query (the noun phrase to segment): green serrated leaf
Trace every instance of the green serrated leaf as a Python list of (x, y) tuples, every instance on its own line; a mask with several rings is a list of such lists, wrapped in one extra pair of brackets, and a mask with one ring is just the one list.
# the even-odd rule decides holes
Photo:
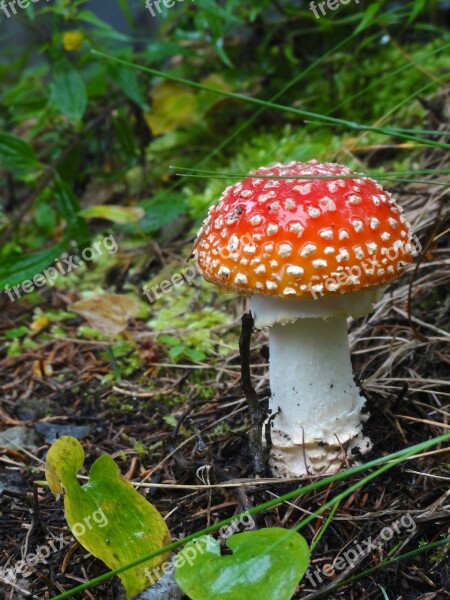
[(175, 561), (176, 566), (175, 577), (183, 592), (193, 600), (241, 600), (245, 598), (258, 598), (258, 600), (290, 600), (294, 593), (309, 564), (309, 548), (304, 538), (296, 532), (278, 528), (265, 528), (260, 530), (236, 534), (230, 537), (225, 544), (233, 551), (232, 555), (220, 556), (220, 544), (209, 535), (186, 545)]
[[(158, 511), (134, 489), (132, 485), (120, 475), (119, 470), (113, 459), (107, 454), (103, 455), (95, 461), (90, 470), (88, 483), (82, 486), (78, 483), (77, 474), (84, 462), (85, 455), (82, 446), (75, 438), (66, 436), (60, 439), (51, 446), (46, 459), (46, 478), (53, 493), (57, 495), (64, 491), (64, 504), (66, 520), (74, 536), (84, 548), (100, 559), (112, 570), (130, 563), (145, 554), (157, 550), (170, 542), (170, 534), (164, 520)], [(156, 573), (158, 566), (170, 557), (166, 553), (123, 572), (120, 576), (129, 598), (149, 587), (151, 580), (146, 573)]]

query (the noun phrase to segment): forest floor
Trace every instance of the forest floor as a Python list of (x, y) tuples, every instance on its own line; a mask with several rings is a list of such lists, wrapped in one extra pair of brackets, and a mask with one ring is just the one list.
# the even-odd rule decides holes
[[(1, 598), (49, 598), (106, 571), (104, 566), (76, 543), (66, 524), (61, 504), (44, 484), (44, 458), (49, 445), (62, 435), (72, 435), (82, 440), (88, 466), (103, 453), (111, 453), (125, 476), (163, 513), (174, 540), (308, 483), (312, 478), (290, 481), (254, 478), (247, 436), (248, 408), (240, 386), (240, 361), (238, 345), (223, 358), (217, 352), (212, 360), (172, 362), (157, 343), (155, 334), (140, 319), (131, 320), (128, 332), (138, 347), (139, 365), (120, 381), (105, 380), (112, 367), (105, 353), (108, 341), (76, 336), (82, 319), (73, 315), (58, 322), (58, 335), (49, 334), (49, 324), (31, 326), (36, 320), (35, 307), (25, 299), (13, 303), (5, 299), (2, 308), (0, 355), (1, 390), (0, 409), (0, 560), (3, 574), (23, 557), (54, 538), (66, 540), (28, 574), (0, 587)], [(393, 192), (424, 248), (420, 256), (396, 284), (391, 285), (371, 315), (351, 323), (349, 331), (354, 373), (367, 401), (370, 417), (364, 429), (374, 444), (368, 461), (450, 431), (449, 379), (450, 283), (450, 252), (445, 236), (437, 236), (450, 213), (447, 189), (425, 183), (397, 184)], [(305, 600), (321, 597), (358, 600), (383, 597), (406, 600), (450, 599), (450, 548), (443, 547), (384, 568), (331, 592), (327, 590), (386, 559), (446, 537), (450, 531), (450, 448), (439, 446), (399, 465), (354, 493), (339, 507), (327, 531), (313, 554), (309, 577), (303, 579), (295, 598)], [(256, 516), (257, 526), (291, 527), (349, 485), (344, 480)], [(358, 557), (340, 573), (325, 575), (321, 568), (349, 548), (360, 546), (400, 519), (392, 540)], [(269, 395), (266, 333), (255, 332), (251, 344), (252, 382), (264, 407)], [(62, 314), (78, 294), (60, 287), (42, 293), (41, 311)], [(215, 327), (218, 336), (231, 332), (236, 343), (246, 302), (229, 296), (223, 303), (232, 321)], [(106, 600), (120, 597), (120, 583), (115, 579), (85, 593), (85, 598)], [(162, 258), (170, 265), (171, 257), (183, 252), (190, 240), (179, 240), (160, 247)], [(448, 154), (427, 150), (425, 169), (440, 168), (448, 164)], [(315, 537), (328, 513), (301, 531), (309, 542)], [(17, 343), (14, 334), (24, 337), (23, 327), (34, 344)], [(200, 294), (191, 309), (197, 310), (202, 301)], [(14, 342), (21, 351), (10, 352)]]

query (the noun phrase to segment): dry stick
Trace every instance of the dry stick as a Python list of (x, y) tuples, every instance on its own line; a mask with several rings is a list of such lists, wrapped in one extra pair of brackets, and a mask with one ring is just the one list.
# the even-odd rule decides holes
[(251, 382), (250, 369), (250, 347), (251, 335), (253, 330), (254, 320), (251, 313), (246, 313), (241, 317), (242, 326), (239, 344), (241, 367), (241, 386), (248, 404), (250, 417), (249, 442), (250, 448), (253, 458), (253, 467), (255, 475), (263, 476), (266, 472), (265, 457), (262, 444), (262, 427), (264, 418), (264, 414), (260, 405), (257, 394)]

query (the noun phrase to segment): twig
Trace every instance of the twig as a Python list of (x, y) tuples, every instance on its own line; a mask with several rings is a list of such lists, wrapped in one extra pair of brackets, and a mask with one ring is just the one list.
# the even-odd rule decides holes
[(250, 342), (253, 329), (254, 321), (251, 313), (245, 313), (241, 318), (242, 326), (239, 344), (241, 364), (241, 386), (248, 404), (250, 417), (249, 442), (250, 448), (253, 458), (253, 466), (255, 475), (261, 476), (266, 474), (265, 458), (262, 443), (262, 428), (264, 417), (258, 398), (257, 394), (251, 382), (250, 369)]

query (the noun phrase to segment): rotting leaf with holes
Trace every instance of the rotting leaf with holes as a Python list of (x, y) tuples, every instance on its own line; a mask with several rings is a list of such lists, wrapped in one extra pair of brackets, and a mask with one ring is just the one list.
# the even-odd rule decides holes
[[(95, 461), (90, 470), (88, 483), (81, 487), (77, 480), (77, 473), (84, 463), (85, 455), (82, 447), (76, 438), (65, 436), (53, 444), (49, 450), (46, 460), (46, 478), (53, 493), (57, 496), (64, 491), (64, 504), (66, 520), (74, 536), (83, 547), (106, 564), (112, 570), (128, 564), (146, 554), (159, 549), (170, 542), (170, 533), (163, 518), (154, 506), (139, 494), (129, 482), (122, 477), (116, 464), (110, 455), (104, 454)], [(147, 568), (158, 572), (157, 567), (169, 558), (170, 553), (165, 553), (121, 573), (120, 577), (129, 598), (149, 587), (149, 580), (146, 574)]]
[(295, 591), (309, 564), (309, 548), (304, 538), (296, 532), (278, 528), (265, 528), (261, 530), (236, 534), (227, 540), (226, 544), (234, 553), (230, 555), (220, 556), (220, 543), (210, 536), (204, 536), (197, 541), (187, 544), (181, 553), (177, 556), (175, 577), (183, 592), (193, 600), (241, 600), (245, 598), (258, 598), (258, 600), (290, 600)]

